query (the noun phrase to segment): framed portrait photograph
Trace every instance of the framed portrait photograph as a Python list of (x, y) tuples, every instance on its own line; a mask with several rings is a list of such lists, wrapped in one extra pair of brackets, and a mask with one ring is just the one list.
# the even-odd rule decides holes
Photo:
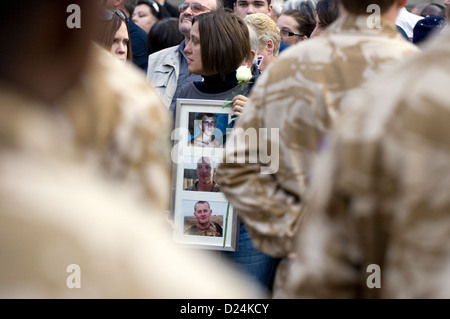
[(171, 214), (174, 224), (174, 238), (177, 243), (184, 244), (197, 248), (219, 250), (233, 251), (237, 250), (237, 216), (225, 196), (220, 190), (220, 186), (216, 179), (216, 172), (218, 165), (222, 162), (224, 151), (223, 146), (226, 140), (227, 128), (230, 123), (233, 112), (231, 107), (222, 108), (225, 101), (207, 100), (177, 99), (176, 124), (177, 129), (171, 134), (175, 144), (172, 150), (173, 172), (171, 210)]

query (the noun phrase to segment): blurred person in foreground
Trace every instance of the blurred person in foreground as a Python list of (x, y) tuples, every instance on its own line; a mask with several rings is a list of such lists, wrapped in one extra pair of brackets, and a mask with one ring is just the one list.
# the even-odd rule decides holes
[(447, 87), (450, 80), (450, 34), (448, 30), (427, 44), (422, 54), (406, 60), (348, 99), (349, 108), (342, 114), (342, 119), (330, 136), (314, 170), (309, 210), (299, 231), (295, 252), (291, 261), (283, 298), (315, 298), (448, 299), (450, 295), (449, 277), (450, 273), (450, 171), (450, 93)]
[[(129, 188), (121, 188), (99, 172), (95, 158), (97, 152), (105, 146), (101, 142), (109, 136), (109, 128), (97, 112), (101, 108), (108, 115), (109, 101), (123, 98), (123, 91), (117, 86), (115, 77), (124, 77), (121, 88), (131, 90), (139, 83), (136, 100), (143, 99), (155, 103), (154, 113), (163, 118), (169, 115), (158, 111), (162, 107), (154, 91), (139, 71), (118, 61), (109, 53), (92, 44), (97, 31), (96, 24), (100, 12), (96, 2), (89, 0), (78, 0), (82, 27), (71, 29), (66, 25), (72, 0), (45, 0), (26, 4), (12, 1), (0, 1), (0, 33), (3, 39), (18, 49), (13, 56), (3, 46), (0, 51), (0, 191), (0, 297), (5, 298), (257, 298), (262, 296), (258, 287), (221, 261), (199, 251), (186, 251), (174, 246), (166, 222), (155, 209), (137, 200)], [(86, 112), (78, 112), (78, 123), (85, 123), (87, 140), (91, 131), (99, 133), (93, 142), (99, 149), (91, 149), (89, 161), (85, 157), (86, 150), (80, 142), (65, 108), (65, 100), (78, 92), (81, 96), (78, 106)], [(133, 134), (140, 131), (138, 127), (122, 126), (117, 141), (130, 142)], [(215, 285), (205, 285), (197, 280), (199, 276), (215, 277)], [(86, 83), (90, 90), (99, 90), (98, 95), (83, 95), (81, 83)], [(139, 145), (128, 144), (130, 152), (139, 153)], [(8, 29), (10, 23), (19, 23), (13, 34)], [(116, 114), (107, 118), (112, 122), (119, 121)], [(130, 111), (125, 117), (140, 115)], [(82, 108), (85, 101), (90, 101), (89, 106)], [(29, 28), (28, 22), (40, 28)], [(104, 108), (93, 107), (100, 103)]]
[[(345, 108), (344, 97), (363, 85), (376, 74), (388, 70), (409, 56), (420, 52), (417, 47), (403, 38), (397, 31), (394, 21), (405, 0), (375, 1), (381, 8), (380, 28), (369, 27), (367, 8), (374, 0), (358, 1), (342, 0), (341, 4), (347, 11), (318, 37), (313, 38), (284, 52), (259, 78), (252, 91), (249, 99), (232, 133), (228, 136), (223, 161), (217, 169), (217, 179), (222, 191), (244, 222), (257, 248), (268, 255), (284, 258), (293, 250), (292, 242), (303, 214), (307, 208), (303, 200), (309, 188), (310, 174), (324, 136), (339, 118), (340, 111)], [(285, 270), (282, 261), (277, 270), (278, 283), (274, 286), (275, 295), (283, 287)]]

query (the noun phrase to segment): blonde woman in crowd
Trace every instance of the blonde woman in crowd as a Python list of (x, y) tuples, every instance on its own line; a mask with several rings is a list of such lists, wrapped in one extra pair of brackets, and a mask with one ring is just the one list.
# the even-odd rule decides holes
[(280, 32), (276, 24), (267, 14), (261, 13), (256, 13), (245, 16), (244, 21), (256, 31), (259, 40), (258, 53), (258, 63), (260, 71), (263, 72), (277, 57), (279, 53), (281, 37)]

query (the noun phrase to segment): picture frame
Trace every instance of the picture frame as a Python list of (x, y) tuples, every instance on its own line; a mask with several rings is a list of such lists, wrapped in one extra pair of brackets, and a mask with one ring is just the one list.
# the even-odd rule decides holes
[[(172, 150), (173, 172), (170, 213), (174, 226), (173, 236), (176, 243), (182, 244), (194, 248), (229, 251), (237, 251), (238, 233), (239, 235), (237, 215), (221, 190), (215, 178), (215, 171), (223, 159), (224, 151), (223, 145), (229, 132), (228, 127), (232, 120), (233, 111), (231, 107), (222, 107), (226, 101), (193, 99), (178, 99), (176, 108), (175, 129), (172, 134), (174, 145)], [(205, 185), (210, 185), (208, 189), (201, 189)]]

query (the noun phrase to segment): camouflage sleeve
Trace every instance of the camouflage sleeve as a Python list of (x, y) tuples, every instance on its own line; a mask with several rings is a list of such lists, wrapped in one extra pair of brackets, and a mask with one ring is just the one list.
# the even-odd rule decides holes
[(115, 129), (110, 151), (116, 151), (116, 162), (111, 161), (108, 166), (112, 174), (117, 174), (127, 187), (136, 189), (137, 193), (143, 195), (144, 200), (161, 211), (169, 209), (170, 173), (170, 123), (168, 113), (165, 107), (161, 104), (156, 92), (149, 87), (147, 90), (142, 89), (142, 103), (139, 108), (136, 104), (132, 105), (124, 105), (121, 111), (123, 117)]
[[(279, 283), (290, 298), (439, 298), (448, 295), (448, 259), (450, 248), (447, 238), (450, 233), (449, 213), (450, 201), (450, 160), (448, 91), (444, 90), (450, 73), (448, 64), (442, 63), (449, 58), (441, 52), (443, 41), (436, 41), (435, 46), (428, 56), (419, 56), (410, 63), (415, 67), (405, 68), (406, 63), (370, 83), (370, 88), (361, 91), (350, 99), (352, 106), (340, 119), (329, 146), (319, 157), (312, 174), (311, 196), (308, 200), (308, 213), (302, 220), (296, 241), (295, 257), (291, 259), (284, 275), (287, 280)], [(429, 79), (440, 79), (434, 83)], [(422, 70), (427, 70), (425, 77)]]
[[(374, 213), (377, 207), (375, 196), (377, 182), (363, 183), (369, 179), (363, 176), (379, 176), (378, 163), (373, 159), (366, 161), (360, 159), (359, 154), (373, 154), (377, 152), (377, 144), (346, 144), (341, 141), (337, 143), (333, 142), (331, 148), (319, 156), (312, 174), (313, 181), (308, 199), (308, 211), (303, 218), (296, 237), (294, 253), (290, 255), (282, 269), (284, 273), (282, 277), (291, 279), (277, 282), (275, 290), (280, 294), (276, 297), (303, 298), (361, 298), (365, 289), (364, 297), (368, 297), (367, 292), (377, 294), (377, 289), (371, 290), (367, 288), (366, 281), (370, 273), (365, 272), (366, 267), (364, 254), (371, 255), (379, 259), (372, 258), (373, 263), (381, 264), (384, 256), (376, 256), (378, 251), (373, 251), (373, 242), (378, 235), (378, 247), (383, 246), (383, 235), (380, 222)], [(361, 209), (365, 212), (357, 218), (349, 212), (354, 209)]]
[[(304, 207), (303, 196), (307, 188), (310, 165), (314, 159), (319, 142), (324, 130), (327, 113), (314, 92), (308, 90), (292, 75), (281, 74), (273, 68), (258, 79), (247, 104), (235, 127), (227, 140), (223, 161), (220, 165), (217, 174), (221, 189), (244, 222), (256, 246), (265, 253), (277, 257), (285, 256), (292, 249), (292, 239)], [(288, 58), (278, 62), (276, 69), (288, 69), (287, 65), (298, 65)]]

